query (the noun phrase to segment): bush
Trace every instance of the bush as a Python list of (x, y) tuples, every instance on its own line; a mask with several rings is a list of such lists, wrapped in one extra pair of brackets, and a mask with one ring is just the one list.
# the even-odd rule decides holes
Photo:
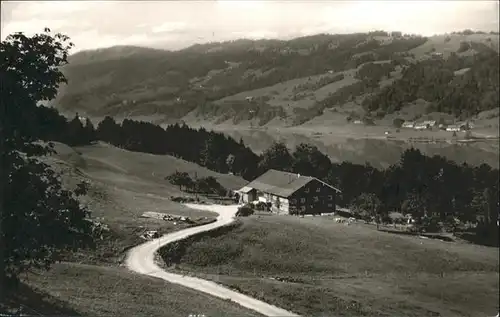
[(441, 223), (437, 217), (429, 217), (427, 218), (423, 218), (422, 221), (420, 228), (425, 230), (425, 232), (441, 232), (443, 228), (443, 224)]
[(404, 120), (400, 118), (395, 118), (393, 121), (393, 126), (397, 128), (401, 128), (403, 123), (404, 123), (405, 120)]
[(466, 51), (470, 49), (471, 48), (470, 43), (466, 42), (461, 42), (460, 45), (459, 50), (458, 48), (457, 53), (461, 53)]
[(238, 208), (238, 210), (236, 214), (236, 217), (247, 217), (254, 214), (254, 209), (249, 205), (245, 205), (243, 206)]
[(365, 117), (363, 118), (363, 122), (365, 125), (374, 126), (375, 124), (375, 123), (373, 119), (369, 117)]

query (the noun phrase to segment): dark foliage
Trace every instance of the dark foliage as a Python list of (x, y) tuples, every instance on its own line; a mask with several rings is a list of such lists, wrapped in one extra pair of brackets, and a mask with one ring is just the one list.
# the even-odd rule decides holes
[(36, 141), (47, 139), (59, 139), (65, 136), (60, 134), (81, 127), (74, 122), (69, 124), (54, 111), (46, 108), (37, 108), (37, 102), (53, 99), (56, 95), (59, 84), (67, 81), (58, 68), (66, 63), (69, 49), (73, 46), (63, 34), (50, 35), (50, 30), (46, 29), (44, 33), (28, 37), (21, 33), (16, 33), (7, 37), (0, 45), (0, 58), (2, 66), (1, 112), (0, 159), (0, 202), (2, 202), (0, 217), (0, 288), (2, 292), (5, 279), (15, 280), (20, 273), (31, 268), (49, 268), (51, 264), (60, 259), (62, 254), (68, 251), (93, 245), (94, 224), (89, 220), (89, 210), (81, 206), (77, 197), (86, 194), (86, 184), (79, 184), (74, 191), (63, 189), (59, 176), (48, 165), (41, 162), (39, 157), (52, 153), (53, 148)]
[[(224, 134), (206, 130), (202, 128), (197, 130), (184, 125), (175, 124), (169, 126), (165, 129), (148, 122), (142, 122), (125, 119), (120, 126), (110, 117), (106, 117), (97, 127), (97, 135), (98, 139), (128, 150), (156, 154), (169, 154), (222, 173), (232, 172), (245, 178), (250, 178), (256, 175), (258, 156), (242, 143), (224, 135)], [(227, 164), (229, 155), (233, 157), (231, 164)]]
[(367, 63), (360, 67), (355, 76), (356, 78), (361, 80), (370, 81), (378, 83), (381, 79), (385, 77), (389, 77), (391, 72), (394, 71), (394, 65), (391, 63)]
[(254, 209), (249, 205), (245, 205), (243, 206), (238, 208), (238, 210), (236, 214), (237, 217), (247, 217), (254, 214)]
[(216, 178), (211, 176), (203, 178), (198, 178), (193, 180), (188, 173), (184, 172), (176, 172), (166, 177), (166, 178), (171, 184), (178, 185), (181, 190), (183, 186), (185, 191), (187, 191), (205, 194), (213, 194), (221, 196), (227, 196), (228, 190), (219, 183)]

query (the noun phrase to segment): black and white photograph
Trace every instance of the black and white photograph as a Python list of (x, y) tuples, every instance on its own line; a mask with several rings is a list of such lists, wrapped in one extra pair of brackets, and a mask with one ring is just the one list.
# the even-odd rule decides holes
[(0, 93), (0, 317), (43, 316), (136, 317), (499, 317), (500, 133), (499, 0), (398, 0), (376, 1), (295, 0), (33, 1), (1, 1)]

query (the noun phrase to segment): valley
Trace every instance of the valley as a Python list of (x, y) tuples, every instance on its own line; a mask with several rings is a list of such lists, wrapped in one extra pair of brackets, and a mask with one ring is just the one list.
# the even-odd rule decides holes
[[(335, 161), (367, 162), (381, 168), (393, 164), (405, 148), (416, 147), (428, 155), (438, 154), (457, 161), (478, 165), (485, 163), (498, 168), (498, 76), (484, 71), (488, 68), (498, 72), (498, 34), (465, 32), (424, 37), (382, 31), (347, 35), (316, 35), (284, 41), (264, 40), (247, 40), (199, 45), (173, 52), (135, 47), (119, 47), (79, 53), (70, 57), (70, 63), (63, 70), (69, 81), (51, 104), (69, 116), (77, 112), (97, 122), (109, 114), (119, 122), (124, 119), (143, 120), (164, 126), (177, 122), (222, 132), (237, 139), (242, 138), (256, 153), (267, 147), (275, 140), (283, 140), (292, 148), (300, 142), (310, 142), (319, 147)], [(457, 142), (465, 136), (465, 131), (454, 133), (435, 129), (431, 131), (413, 131), (393, 126), (395, 120), (436, 120), (450, 125), (463, 120), (474, 122), (473, 135), (480, 139), (492, 138), (471, 143)], [(455, 89), (466, 91), (470, 105), (480, 103), (473, 109), (455, 100)], [(469, 77), (484, 82), (482, 90), (473, 92), (467, 83)], [(424, 77), (415, 77), (416, 72), (437, 68)], [(408, 90), (408, 83), (421, 86), (418, 91)], [(442, 82), (461, 88), (447, 89)], [(437, 82), (431, 87), (426, 82)], [(392, 99), (384, 97), (388, 92)]]

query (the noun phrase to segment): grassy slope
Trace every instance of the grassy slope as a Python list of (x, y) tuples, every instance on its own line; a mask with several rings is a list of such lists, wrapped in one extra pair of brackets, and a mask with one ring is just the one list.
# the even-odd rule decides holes
[[(48, 301), (62, 301), (75, 312), (84, 316), (162, 316), (185, 317), (191, 314), (203, 314), (207, 316), (257, 316), (259, 315), (233, 304), (174, 284), (170, 284), (158, 279), (140, 276), (121, 268), (109, 268), (96, 266), (65, 263), (56, 264), (49, 272), (30, 274), (27, 278), (28, 285), (45, 293)], [(44, 314), (54, 314), (54, 311), (44, 310)], [(68, 311), (63, 315), (70, 315)]]
[(225, 186), (235, 189), (244, 185), (246, 181), (236, 176), (219, 174), (194, 164), (169, 156), (154, 155), (132, 152), (120, 149), (104, 143), (73, 149), (63, 144), (56, 143), (56, 150), (58, 154), (51, 158), (52, 164), (65, 173), (63, 179), (68, 187), (74, 186), (78, 180), (86, 180), (90, 182), (90, 190), (84, 201), (92, 212), (92, 216), (109, 225), (112, 231), (112, 236), (105, 239), (100, 243), (97, 251), (91, 253), (85, 252), (77, 255), (71, 259), (87, 263), (116, 264), (122, 260), (126, 249), (141, 242), (140, 234), (147, 230), (157, 230), (162, 233), (179, 230), (188, 226), (183, 223), (176, 224), (170, 222), (140, 217), (144, 212), (152, 211), (191, 217), (201, 223), (207, 222), (203, 217), (211, 219), (215, 218), (217, 214), (210, 212), (193, 210), (170, 200), (170, 196), (183, 196), (178, 187), (171, 185), (163, 178), (177, 170), (192, 173), (197, 172), (199, 177), (214, 176)]
[[(498, 309), (498, 249), (394, 235), (378, 232), (371, 227), (363, 225), (345, 226), (323, 218), (301, 218), (268, 216), (254, 217), (245, 220), (242, 226), (223, 236), (203, 239), (189, 246), (177, 269), (201, 272), (208, 277), (302, 314), (318, 316), (332, 314), (339, 316), (482, 316), (493, 315)], [(299, 279), (293, 283), (282, 283), (268, 278), (277, 276), (289, 276)]]
[[(220, 175), (190, 163), (167, 156), (157, 156), (125, 151), (103, 144), (81, 147), (76, 150), (63, 144), (56, 143), (57, 154), (47, 159), (51, 165), (63, 173), (63, 183), (70, 188), (80, 181), (85, 180), (90, 182), (90, 190), (84, 201), (92, 212), (92, 217), (98, 217), (100, 221), (108, 225), (111, 231), (98, 241), (97, 250), (84, 250), (66, 258), (70, 263), (57, 264), (51, 271), (28, 275), (24, 280), (30, 287), (39, 289), (34, 291), (24, 287), (17, 296), (11, 298), (9, 306), (13, 307), (22, 304), (44, 314), (100, 316), (186, 316), (191, 313), (204, 314), (208, 316), (257, 316), (247, 310), (215, 298), (194, 292), (180, 286), (155, 279), (143, 277), (133, 274), (119, 266), (125, 255), (127, 249), (144, 241), (138, 236), (146, 230), (157, 230), (163, 233), (179, 230), (188, 226), (154, 219), (140, 218), (144, 211), (155, 211), (191, 217), (195, 219), (200, 217), (215, 218), (215, 213), (193, 210), (171, 201), (169, 195), (182, 195), (180, 191), (163, 180), (163, 175), (178, 171), (197, 172), (201, 176), (213, 175), (222, 178), (221, 182), (229, 187), (244, 183), (240, 178), (228, 175)], [(161, 173), (151, 177), (152, 172), (161, 168)], [(201, 223), (208, 220), (200, 219)]]
[[(225, 187), (231, 189), (237, 189), (246, 184), (246, 181), (236, 176), (217, 173), (189, 162), (167, 155), (157, 155), (127, 151), (102, 143), (97, 143), (99, 144), (83, 148), (77, 148), (83, 153), (83, 158), (90, 162), (88, 166), (92, 174), (94, 168), (99, 169), (99, 165), (107, 165), (113, 170), (126, 174), (135, 178), (138, 177), (145, 181), (150, 181), (156, 183), (163, 184), (167, 187), (172, 187), (163, 178), (177, 171), (188, 172), (192, 177), (196, 172), (199, 177), (213, 176)], [(176, 189), (166, 189), (164, 190), (178, 190)]]

